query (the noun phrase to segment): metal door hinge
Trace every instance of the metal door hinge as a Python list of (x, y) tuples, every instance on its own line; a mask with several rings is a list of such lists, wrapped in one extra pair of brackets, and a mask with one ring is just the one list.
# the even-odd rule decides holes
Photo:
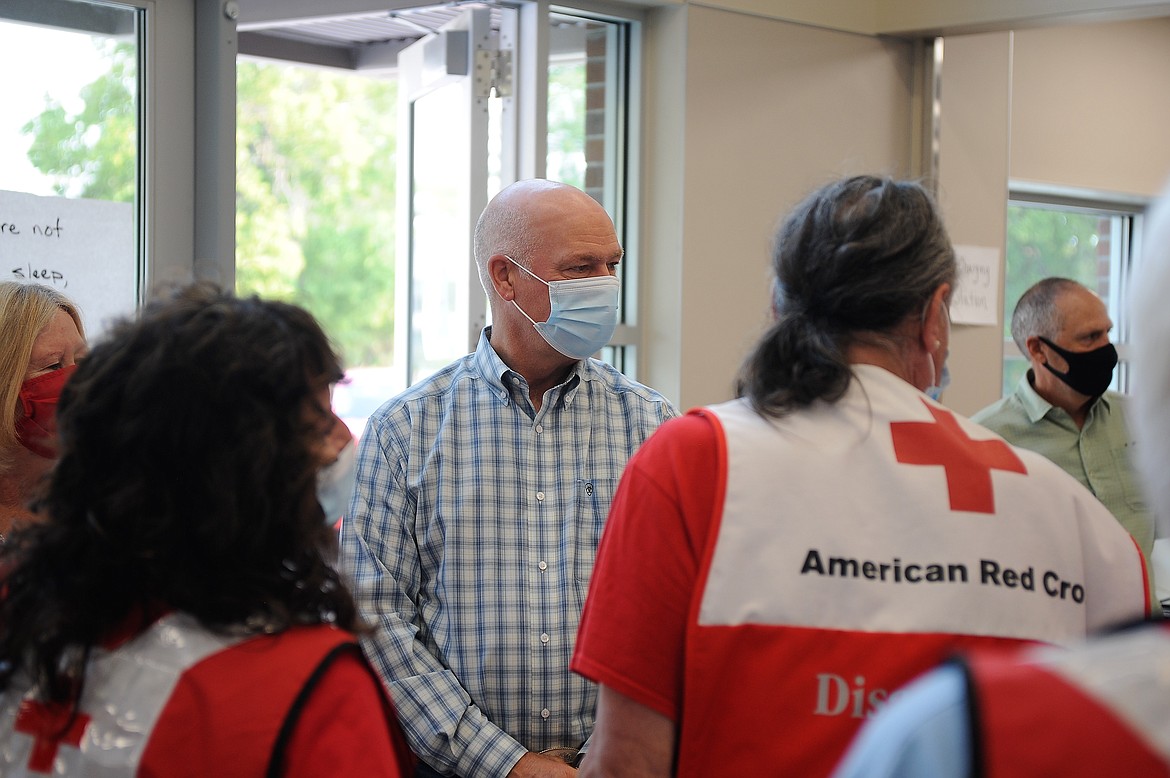
[(512, 50), (476, 49), (476, 93), (478, 97), (506, 97), (512, 95)]

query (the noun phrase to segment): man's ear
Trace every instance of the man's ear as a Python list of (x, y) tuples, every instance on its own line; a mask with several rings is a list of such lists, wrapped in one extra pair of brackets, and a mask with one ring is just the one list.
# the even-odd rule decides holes
[(502, 254), (495, 254), (487, 260), (488, 277), (496, 293), (502, 300), (509, 301), (515, 297), (515, 293), (512, 278), (513, 264)]
[(1044, 354), (1042, 348), (1042, 343), (1039, 336), (1034, 335), (1026, 338), (1025, 345), (1028, 351), (1025, 355), (1029, 360), (1038, 361), (1041, 363), (1047, 363), (1047, 358)]

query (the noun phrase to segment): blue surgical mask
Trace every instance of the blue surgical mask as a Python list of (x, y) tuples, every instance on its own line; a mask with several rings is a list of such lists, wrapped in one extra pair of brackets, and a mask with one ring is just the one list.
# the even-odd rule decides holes
[(951, 375), (948, 364), (945, 358), (938, 384), (929, 386), (924, 390), (928, 397), (937, 402), (941, 400), (942, 394), (951, 383)]
[(548, 287), (551, 307), (547, 321), (537, 323), (512, 299), (513, 304), (531, 322), (538, 333), (558, 352), (573, 359), (583, 359), (592, 355), (609, 343), (617, 324), (620, 279), (610, 275), (548, 282), (536, 275), (509, 256), (503, 255), (510, 261)]
[[(943, 364), (938, 377), (938, 383), (926, 387), (925, 393), (928, 397), (936, 402), (939, 402), (943, 393), (951, 383), (951, 378), (948, 361), (949, 359), (949, 347), (944, 357)], [(950, 331), (950, 320), (949, 305), (943, 308), (946, 315), (948, 338)], [(926, 318), (930, 308), (930, 302), (929, 300), (923, 310), (922, 317), (923, 326), (925, 326)], [(940, 344), (936, 344), (936, 348)]]
[(343, 448), (334, 462), (322, 468), (317, 475), (317, 498), (324, 512), (326, 523), (334, 526), (347, 510), (354, 491), (356, 474), (356, 447), (351, 441)]

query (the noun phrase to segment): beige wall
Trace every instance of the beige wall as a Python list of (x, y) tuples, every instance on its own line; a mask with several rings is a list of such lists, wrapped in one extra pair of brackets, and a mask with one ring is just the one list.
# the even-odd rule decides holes
[[(946, 38), (941, 71), (938, 182), (939, 201), (953, 244), (996, 248), (1002, 254), (1005, 232), (1008, 167), (1011, 33), (1002, 32)], [(1002, 379), (999, 355), (1003, 346), (1000, 327), (954, 325), (952, 331), (949, 361), (953, 380), (942, 401), (967, 416), (999, 397)]]
[(766, 325), (769, 314), (769, 241), (782, 212), (810, 189), (845, 173), (870, 172), (910, 175), (912, 44), (779, 22), (717, 9), (693, 6), (653, 11), (649, 31), (652, 72), (648, 80), (647, 240), (642, 323), (647, 332), (640, 377), (687, 408), (731, 398), (733, 377), (748, 348)]
[(1014, 34), (1010, 174), (1013, 179), (1072, 187), (1149, 196), (1157, 196), (1170, 173), (1170, 18), (1020, 31)]

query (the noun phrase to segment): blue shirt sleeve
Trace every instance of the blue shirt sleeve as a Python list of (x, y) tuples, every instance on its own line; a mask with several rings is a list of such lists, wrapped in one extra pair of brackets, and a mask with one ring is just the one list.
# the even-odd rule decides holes
[(962, 670), (955, 666), (945, 666), (926, 675), (895, 694), (888, 705), (864, 726), (834, 774), (834, 778), (968, 778), (971, 773), (971, 751), (966, 684)]

